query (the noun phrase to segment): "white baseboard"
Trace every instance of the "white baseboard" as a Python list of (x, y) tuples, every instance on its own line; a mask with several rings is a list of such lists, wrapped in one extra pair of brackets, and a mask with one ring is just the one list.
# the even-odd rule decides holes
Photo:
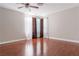
[[(48, 37), (46, 38), (57, 40), (59, 40), (71, 42), (79, 43), (79, 41), (67, 39), (60, 38), (52, 37)], [(2, 42), (0, 44), (2, 44), (11, 43), (23, 40), (26, 40), (26, 38), (22, 39), (13, 40), (4, 42)]]
[(79, 41), (75, 40), (66, 39), (60, 38), (53, 37), (49, 37), (49, 39), (61, 40), (63, 41), (72, 42), (79, 43)]
[(20, 39), (14, 40), (3, 42), (0, 43), (1, 44), (11, 43), (23, 40), (27, 40), (25, 38), (24, 39)]

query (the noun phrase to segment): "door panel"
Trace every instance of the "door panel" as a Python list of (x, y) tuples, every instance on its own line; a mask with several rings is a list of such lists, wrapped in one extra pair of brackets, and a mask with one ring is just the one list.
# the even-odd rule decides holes
[(37, 38), (37, 30), (36, 19), (34, 16), (32, 19), (32, 38)]
[(41, 18), (40, 21), (40, 38), (43, 38), (43, 18)]

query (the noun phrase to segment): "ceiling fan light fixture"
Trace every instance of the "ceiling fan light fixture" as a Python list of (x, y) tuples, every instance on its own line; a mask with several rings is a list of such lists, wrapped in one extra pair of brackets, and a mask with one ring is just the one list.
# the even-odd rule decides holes
[(31, 8), (25, 8), (26, 13), (27, 12), (31, 12)]
[(29, 7), (29, 12), (31, 12), (31, 9)]

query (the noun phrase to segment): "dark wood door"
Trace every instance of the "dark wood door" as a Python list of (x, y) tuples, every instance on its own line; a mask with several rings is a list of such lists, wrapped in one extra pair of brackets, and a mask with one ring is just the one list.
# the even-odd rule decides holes
[(32, 17), (32, 38), (37, 38), (37, 30), (36, 19), (35, 17)]
[(43, 38), (43, 18), (41, 18), (40, 21), (40, 38)]
[[(36, 18), (34, 17), (32, 17), (32, 38), (37, 38), (37, 25)], [(43, 18), (41, 18), (40, 21), (40, 38), (43, 38)]]

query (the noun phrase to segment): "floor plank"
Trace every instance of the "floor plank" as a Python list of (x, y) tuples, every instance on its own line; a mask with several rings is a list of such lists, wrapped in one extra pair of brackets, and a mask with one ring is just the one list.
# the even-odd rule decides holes
[(68, 42), (59, 40), (51, 39), (46, 39), (40, 38), (38, 39), (26, 40), (18, 41), (13, 43), (1, 44), (0, 47), (0, 56), (79, 56), (79, 43)]

